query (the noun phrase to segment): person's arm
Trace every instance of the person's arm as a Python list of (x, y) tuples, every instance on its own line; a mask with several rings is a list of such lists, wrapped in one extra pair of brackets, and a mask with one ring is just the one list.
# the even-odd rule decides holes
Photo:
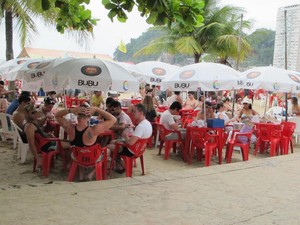
[(31, 123), (27, 123), (24, 128), (24, 133), (25, 131), (26, 136), (29, 146), (29, 147), (32, 152), (32, 153), (37, 160), (39, 159), (37, 150), (35, 144), (35, 135), (36, 127)]
[(102, 133), (104, 131), (109, 129), (115, 124), (117, 120), (113, 115), (102, 109), (96, 107), (93, 107), (89, 108), (85, 108), (91, 111), (89, 112), (92, 114), (96, 112), (104, 118), (104, 121), (94, 126), (93, 127), (94, 132), (98, 135)]
[(258, 112), (252, 109), (252, 115), (258, 115)]
[(80, 112), (83, 111), (84, 107), (77, 107), (75, 108), (63, 109), (59, 111), (55, 114), (55, 117), (60, 126), (62, 126), (64, 128), (65, 132), (69, 133), (69, 130), (72, 126), (72, 121), (65, 118), (64, 117), (64, 116), (70, 113), (77, 115), (79, 111)]
[(110, 129), (110, 130), (117, 131), (122, 131), (126, 128), (126, 124), (125, 123), (121, 123), (119, 124), (114, 124)]
[(38, 117), (37, 121), (39, 125), (39, 126), (43, 127), (45, 124), (47, 120), (47, 116), (43, 114), (44, 113), (40, 111), (36, 112), (38, 113)]

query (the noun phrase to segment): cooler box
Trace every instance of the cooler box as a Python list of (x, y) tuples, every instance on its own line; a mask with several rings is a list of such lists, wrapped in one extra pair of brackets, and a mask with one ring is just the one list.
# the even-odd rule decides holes
[(222, 119), (207, 119), (207, 127), (210, 128), (224, 128), (224, 120)]

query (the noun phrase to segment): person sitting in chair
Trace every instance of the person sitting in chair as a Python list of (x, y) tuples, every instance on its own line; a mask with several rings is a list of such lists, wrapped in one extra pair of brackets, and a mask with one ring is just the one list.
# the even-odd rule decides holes
[[(78, 107), (74, 108), (60, 110), (55, 115), (58, 122), (64, 129), (67, 134), (68, 134), (71, 146), (83, 147), (87, 146), (91, 146), (97, 144), (97, 139), (100, 134), (109, 129), (115, 124), (116, 118), (111, 114), (99, 108), (95, 107), (90, 107), (86, 105), (83, 105)], [(94, 113), (97, 113), (105, 120), (93, 126), (89, 126), (88, 122), (90, 118)], [(84, 178), (83, 169), (80, 169), (80, 176), (79, 181), (88, 180), (92, 180), (95, 174), (95, 170), (93, 170), (88, 174), (86, 178)], [(70, 113), (77, 115), (77, 124), (72, 121), (74, 120), (69, 120), (63, 117)]]
[[(184, 129), (180, 129), (178, 122), (174, 117), (175, 115), (176, 119), (178, 115), (179, 117), (179, 112), (182, 108), (181, 102), (175, 101), (170, 106), (168, 110), (164, 111), (161, 115), (160, 120), (160, 124), (162, 124), (167, 130), (171, 130), (175, 131), (180, 130), (182, 140), (184, 140), (186, 134), (186, 130)], [(174, 133), (171, 133), (167, 136), (166, 137), (167, 140), (177, 140), (178, 138), (178, 133), (176, 132), (172, 132)]]
[[(145, 138), (149, 138), (152, 134), (152, 126), (150, 122), (145, 118), (146, 113), (146, 109), (144, 105), (140, 103), (137, 103), (133, 108), (133, 115), (138, 125), (135, 128), (133, 133), (131, 134), (128, 132), (123, 132), (122, 135), (123, 138), (125, 143), (126, 143), (130, 146), (134, 145), (140, 138), (145, 139)], [(119, 155), (133, 156), (134, 155), (132, 151), (128, 148), (126, 147), (122, 147), (119, 151)], [(117, 159), (118, 164), (116, 170), (117, 171), (121, 173), (124, 172), (124, 166), (121, 162), (120, 164), (120, 159)], [(107, 146), (110, 150), (114, 150), (116, 141), (111, 143)]]
[[(42, 166), (42, 159), (38, 154), (38, 150), (36, 149), (35, 140), (35, 134), (38, 133), (43, 137), (47, 138), (51, 138), (54, 137), (53, 134), (49, 133), (45, 133), (37, 122), (37, 110), (34, 106), (33, 104), (29, 104), (24, 107), (25, 111), (25, 117), (26, 119), (22, 127), (25, 134), (30, 148), (33, 154), (33, 155), (37, 161), (37, 166), (40, 167)], [(46, 152), (53, 151), (57, 149), (57, 142), (48, 142), (48, 143), (43, 146), (42, 145), (41, 151)], [(71, 145), (67, 142), (62, 141), (61, 144), (63, 149), (69, 149)]]

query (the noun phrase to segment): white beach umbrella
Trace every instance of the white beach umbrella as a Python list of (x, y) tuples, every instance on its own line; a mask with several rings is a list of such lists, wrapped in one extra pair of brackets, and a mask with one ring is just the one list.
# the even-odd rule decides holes
[(163, 80), (170, 76), (180, 68), (180, 67), (166, 63), (158, 61), (147, 61), (136, 64), (136, 66), (142, 73), (144, 75), (143, 80), (147, 83), (157, 85), (161, 85)]
[(54, 66), (39, 74), (38, 76), (34, 75), (25, 76), (24, 87), (29, 86), (31, 82), (35, 82), (42, 81), (41, 86), (45, 91), (56, 90), (61, 90), (67, 88), (71, 88), (85, 90), (97, 90), (106, 91), (110, 90), (115, 91), (128, 91), (137, 92), (139, 89), (139, 82), (122, 67), (116, 63), (92, 58), (82, 58), (78, 59), (73, 59), (63, 62), (58, 65)]
[(29, 59), (26, 61), (16, 66), (7, 72), (4, 72), (3, 74), (3, 78), (9, 81), (13, 81), (17, 79), (18, 80), (23, 79), (25, 72), (29, 71), (29, 70), (33, 69), (40, 63), (46, 60), (42, 58), (37, 58), (39, 59)]
[(232, 68), (228, 66), (222, 64), (205, 62), (202, 62), (181, 67), (171, 76), (167, 78), (163, 81), (163, 85), (173, 91), (195, 91), (199, 88), (204, 91), (208, 91), (229, 90), (236, 89), (240, 88), (237, 83), (240, 73)]
[(0, 75), (1, 77), (6, 73), (13, 69), (15, 67), (31, 59), (29, 58), (15, 58), (17, 59), (12, 59), (5, 62), (1, 63), (0, 68)]
[(266, 67), (257, 67), (253, 68), (241, 73), (241, 77), (240, 84), (243, 85), (243, 88), (252, 89), (257, 89), (261, 88), (267, 91), (284, 92), (300, 93), (300, 73), (295, 71), (287, 70), (280, 68), (270, 66)]
[(144, 78), (145, 76), (141, 70), (135, 65), (137, 64), (133, 64), (122, 62), (116, 62), (117, 64), (121, 66), (125, 69), (132, 75), (141, 83), (145, 82)]

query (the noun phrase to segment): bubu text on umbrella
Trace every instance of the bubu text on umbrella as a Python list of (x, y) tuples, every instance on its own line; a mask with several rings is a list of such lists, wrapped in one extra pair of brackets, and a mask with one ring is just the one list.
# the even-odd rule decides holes
[(190, 86), (190, 84), (188, 83), (175, 83), (174, 86), (174, 88), (182, 88), (183, 89), (191, 87)]
[(238, 80), (237, 82), (238, 86), (243, 86), (252, 87), (254, 84), (251, 82), (245, 82), (242, 80)]
[(30, 74), (31, 78), (32, 79), (36, 78), (40, 78), (43, 77), (43, 76), (45, 72), (46, 71), (40, 71), (36, 73), (32, 73)]
[(98, 86), (99, 82), (98, 84), (98, 81), (86, 80), (87, 81), (83, 80), (79, 79), (81, 80), (78, 80), (78, 86), (83, 86), (94, 87)]

